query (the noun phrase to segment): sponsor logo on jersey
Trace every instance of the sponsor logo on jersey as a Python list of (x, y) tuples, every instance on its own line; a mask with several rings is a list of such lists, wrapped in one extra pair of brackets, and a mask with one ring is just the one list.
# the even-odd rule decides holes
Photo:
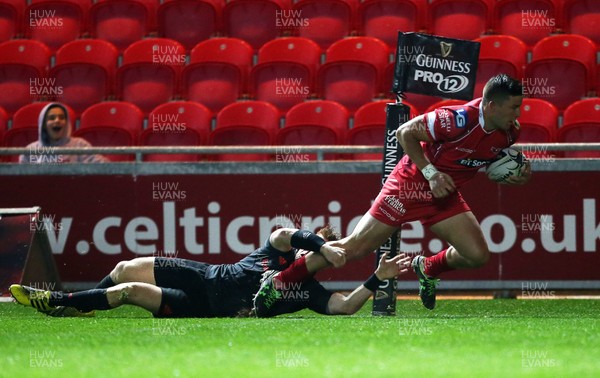
[(456, 147), (455, 150), (467, 153), (469, 153), (469, 154), (474, 152), (474, 150), (460, 147)]
[(438, 120), (439, 118), (441, 128), (445, 130), (446, 132), (450, 132), (451, 126), (451, 121), (450, 117), (451, 113), (446, 109), (441, 109), (438, 113)]
[(287, 264), (287, 260), (284, 258), (285, 257), (279, 256), (279, 260), (278, 262), (280, 266), (285, 265)]
[(452, 111), (454, 115), (456, 127), (459, 128), (464, 128), (466, 125), (468, 121), (468, 115), (466, 109), (457, 109), (459, 110), (454, 110)]
[(492, 162), (491, 160), (473, 159), (460, 159), (456, 162), (460, 165), (467, 167), (473, 168), (477, 168), (490, 163)]

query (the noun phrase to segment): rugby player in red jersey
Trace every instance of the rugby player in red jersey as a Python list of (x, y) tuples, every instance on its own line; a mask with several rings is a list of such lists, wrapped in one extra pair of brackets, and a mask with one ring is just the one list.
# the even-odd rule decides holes
[[(346, 254), (331, 262), (340, 267), (345, 261), (364, 257), (378, 248), (404, 223), (418, 220), (451, 246), (431, 257), (418, 256), (413, 259), (412, 266), (419, 279), (420, 285), (419, 294), (424, 306), (429, 309), (435, 308), (437, 276), (446, 271), (481, 267), (488, 261), (490, 253), (479, 224), (459, 191), (460, 187), (474, 177), (478, 170), (492, 162), (501, 150), (515, 143), (519, 134), (518, 118), (523, 97), (523, 88), (520, 82), (504, 74), (491, 77), (484, 88), (483, 96), (464, 105), (444, 107), (417, 117), (401, 125), (395, 134), (406, 153), (388, 178), (370, 209), (362, 218), (350, 236), (331, 244), (343, 248)], [(306, 261), (307, 269), (294, 264), (271, 280), (266, 280), (254, 303), (259, 313), (265, 309), (265, 300), (277, 295), (277, 289), (295, 281), (299, 282), (329, 264), (320, 255), (308, 254)], [(528, 162), (518, 177), (511, 176), (506, 183), (518, 185), (527, 183), (532, 175)]]

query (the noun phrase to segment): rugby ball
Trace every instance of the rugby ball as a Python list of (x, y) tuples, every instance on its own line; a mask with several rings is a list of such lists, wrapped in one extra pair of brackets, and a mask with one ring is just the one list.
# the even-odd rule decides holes
[(487, 167), (486, 172), (487, 175), (490, 180), (501, 183), (505, 182), (508, 177), (513, 176), (519, 176), (523, 167), (525, 166), (526, 158), (522, 152), (512, 147), (509, 147), (502, 150), (499, 154), (496, 160), (495, 160)]

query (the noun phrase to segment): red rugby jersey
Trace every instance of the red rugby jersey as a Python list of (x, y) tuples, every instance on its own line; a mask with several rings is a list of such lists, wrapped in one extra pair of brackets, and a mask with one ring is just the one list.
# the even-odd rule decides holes
[[(520, 131), (514, 126), (507, 132), (500, 130), (488, 132), (483, 129), (484, 123), (480, 97), (466, 104), (459, 106), (451, 106), (439, 108), (424, 115), (424, 120), (427, 130), (432, 142), (422, 143), (425, 154), (430, 161), (438, 170), (448, 174), (453, 178), (455, 185), (459, 187), (472, 178), (481, 167), (492, 162), (501, 150), (515, 143)], [(415, 179), (419, 181), (426, 181), (419, 170), (406, 154), (396, 168), (400, 177)]]

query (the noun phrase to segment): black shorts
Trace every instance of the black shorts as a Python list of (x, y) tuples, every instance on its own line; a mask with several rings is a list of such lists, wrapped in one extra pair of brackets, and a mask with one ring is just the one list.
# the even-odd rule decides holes
[(334, 293), (324, 288), (317, 280), (313, 279), (309, 279), (303, 283), (302, 287), (308, 292), (309, 299), (307, 307), (311, 310), (321, 314), (327, 315), (328, 304), (329, 300)]
[(161, 305), (158, 313), (153, 315), (157, 317), (213, 317), (214, 315), (209, 303), (206, 287), (205, 276), (206, 271), (210, 264), (185, 259), (157, 257), (154, 263), (154, 273), (156, 285), (160, 287), (162, 291), (162, 296)]
[(318, 313), (328, 315), (328, 301), (334, 293), (324, 288), (317, 280), (311, 278), (299, 284), (290, 285), (287, 289), (282, 291), (282, 295), (274, 304), (264, 317), (270, 317), (288, 313), (293, 313), (307, 308)]

